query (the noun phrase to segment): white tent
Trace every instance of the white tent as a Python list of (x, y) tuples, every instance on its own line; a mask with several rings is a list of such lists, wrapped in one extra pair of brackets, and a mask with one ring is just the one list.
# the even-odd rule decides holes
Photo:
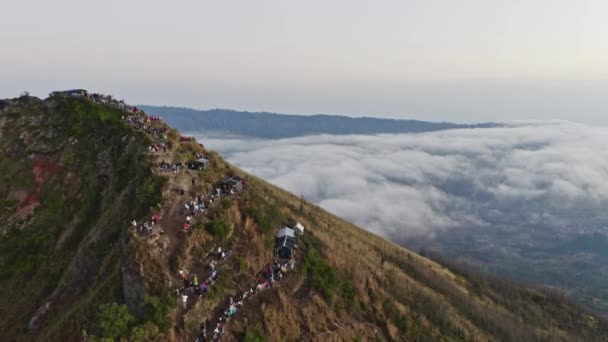
[(301, 223), (297, 222), (295, 226), (293, 228), (299, 235), (303, 235), (304, 231), (304, 227)]
[(202, 163), (209, 163), (209, 160), (207, 158), (203, 157), (198, 159), (195, 161)]
[(296, 245), (295, 231), (293, 229), (286, 227), (282, 227), (277, 233), (277, 237), (275, 240), (276, 249), (275, 250), (276, 255), (284, 259), (288, 259), (292, 256), (292, 252)]
[(282, 228), (277, 232), (277, 233), (276, 237), (279, 238), (286, 236), (290, 237), (295, 238), (295, 232), (293, 229), (286, 227)]

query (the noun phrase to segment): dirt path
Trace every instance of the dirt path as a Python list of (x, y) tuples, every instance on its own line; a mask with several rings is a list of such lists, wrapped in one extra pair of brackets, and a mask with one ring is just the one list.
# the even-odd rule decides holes
[(179, 268), (178, 261), (178, 256), (184, 243), (185, 233), (183, 230), (183, 225), (185, 221), (185, 217), (180, 214), (181, 209), (186, 201), (186, 195), (180, 195), (178, 191), (180, 186), (184, 186), (185, 171), (180, 171), (175, 175), (169, 171), (169, 179), (167, 183), (167, 189), (164, 198), (165, 203), (168, 203), (161, 218), (160, 225), (169, 239), (169, 243), (167, 247), (169, 257), (167, 267), (173, 275), (177, 274)]
[[(196, 175), (185, 167), (181, 170), (176, 172), (170, 171), (161, 171), (157, 166), (162, 161), (172, 163), (181, 159), (178, 151), (179, 147), (174, 147), (165, 153), (150, 153), (149, 158), (153, 165), (153, 173), (167, 178), (162, 194), (163, 206), (160, 211), (160, 220), (158, 224), (168, 241), (165, 250), (167, 257), (165, 266), (176, 288), (183, 287), (183, 282), (178, 275), (179, 269), (185, 266), (179, 264), (179, 256), (183, 251), (189, 232), (184, 231), (183, 226), (186, 221), (185, 215), (183, 215), (184, 204), (199, 194), (195, 193), (192, 184), (192, 180)], [(236, 226), (228, 243), (221, 247), (232, 252), (227, 260), (219, 260), (215, 254), (215, 246), (206, 256), (203, 260), (193, 260), (189, 266), (187, 277), (197, 274), (199, 283), (207, 281), (212, 274), (208, 264), (213, 260), (217, 261), (216, 270), (221, 278), (224, 274), (230, 274), (231, 266), (230, 259), (237, 258), (240, 250), (246, 249), (246, 243), (242, 240), (243, 236)], [(175, 336), (181, 340), (186, 339), (184, 316), (191, 309), (205, 296), (196, 295), (193, 290), (187, 290), (187, 305), (185, 309), (180, 295), (176, 300), (176, 308), (173, 315), (174, 329)], [(214, 310), (211, 321), (217, 322), (227, 307), (228, 298), (224, 298), (219, 306)], [(192, 217), (191, 226), (207, 218), (213, 207), (220, 205), (220, 201), (216, 199), (203, 215)], [(242, 284), (233, 283), (229, 286), (241, 293), (250, 287), (242, 288)], [(162, 122), (155, 122), (152, 127), (168, 127)], [(246, 284), (255, 286), (256, 279), (250, 279)], [(182, 196), (179, 191), (180, 186), (185, 190)], [(157, 142), (154, 136), (149, 134), (153, 141)]]
[[(148, 153), (149, 159), (152, 163), (153, 173), (167, 178), (166, 182), (162, 191), (163, 205), (159, 213), (161, 217), (158, 225), (168, 241), (165, 250), (168, 256), (165, 266), (169, 273), (174, 284), (178, 286), (181, 285), (181, 281), (177, 276), (179, 268), (178, 259), (185, 242), (186, 234), (183, 229), (183, 225), (185, 221), (185, 216), (181, 215), (182, 209), (186, 201), (192, 198), (190, 191), (191, 180), (193, 176), (190, 171), (185, 168), (177, 172), (169, 171), (161, 171), (158, 166), (161, 161), (172, 163), (180, 159), (177, 149), (180, 147), (175, 147), (168, 149), (166, 153)], [(174, 327), (176, 336), (181, 339), (185, 338), (184, 325), (184, 316), (185, 312), (180, 298), (178, 298), (173, 316)], [(163, 121), (159, 121), (149, 124), (154, 128), (169, 128)], [(150, 134), (146, 134), (152, 139), (153, 143), (160, 143), (156, 136)], [(185, 190), (184, 195), (179, 194), (180, 185)], [(175, 144), (181, 144), (177, 140)]]
[[(159, 223), (167, 237), (169, 242), (166, 249), (168, 257), (166, 266), (169, 271), (174, 284), (176, 288), (183, 287), (183, 282), (178, 276), (179, 269), (185, 265), (179, 265), (179, 256), (182, 252), (189, 233), (183, 230), (183, 226), (186, 221), (185, 215), (182, 214), (186, 202), (194, 198), (197, 194), (192, 191), (191, 186), (191, 180), (194, 175), (188, 170), (181, 170), (176, 173), (170, 172), (163, 172), (162, 174), (168, 177), (163, 195), (163, 199), (166, 204), (163, 208), (162, 216)], [(173, 320), (176, 333), (180, 335), (184, 333), (184, 315), (199, 301), (199, 296), (192, 291), (188, 291), (187, 306), (185, 310), (180, 296), (178, 296), (176, 303), (176, 308)], [(200, 282), (206, 281), (211, 275), (211, 271), (208, 267), (210, 261), (216, 259), (212, 252), (204, 261), (195, 261), (188, 269), (188, 277), (196, 274), (199, 278)], [(191, 225), (208, 218), (208, 214), (211, 208), (207, 208), (205, 214), (192, 217)], [(164, 155), (160, 158), (169, 161), (176, 160), (177, 154), (174, 152), (170, 154)], [(219, 261), (216, 267), (219, 273), (225, 261)], [(185, 191), (183, 196), (179, 192), (180, 185)], [(212, 207), (218, 204), (219, 201), (215, 200)]]

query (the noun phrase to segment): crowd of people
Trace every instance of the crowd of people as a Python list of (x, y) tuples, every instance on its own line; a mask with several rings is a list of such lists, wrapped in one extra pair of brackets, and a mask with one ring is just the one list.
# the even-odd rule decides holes
[(181, 295), (183, 308), (185, 310), (187, 309), (188, 299), (188, 294), (193, 295), (202, 296), (206, 294), (215, 284), (215, 282), (219, 279), (219, 275), (217, 271), (213, 270), (208, 278), (204, 281), (199, 283), (198, 277), (195, 273), (191, 280), (189, 276), (187, 276), (183, 270), (180, 270), (179, 273), (180, 278), (183, 282), (183, 286), (176, 288), (175, 293)]
[(160, 117), (156, 116), (149, 116), (142, 112), (142, 115), (133, 115), (123, 116), (122, 120), (126, 122), (133, 127), (138, 130), (153, 136), (157, 141), (157, 142), (149, 146), (149, 153), (158, 153), (162, 151), (162, 153), (167, 153), (167, 126), (157, 127), (152, 127), (151, 122), (160, 120)]
[(167, 172), (172, 172), (176, 174), (184, 169), (183, 163), (179, 162), (167, 162), (164, 160), (159, 163), (158, 164), (160, 173)]
[(218, 197), (223, 196), (221, 195), (227, 196), (231, 196), (236, 195), (237, 191), (234, 186), (230, 186), (225, 184), (219, 184), (215, 189), (215, 195)]
[(191, 199), (186, 201), (178, 214), (185, 216), (184, 231), (188, 231), (191, 223), (192, 217), (196, 217), (201, 214), (204, 214), (209, 207), (222, 196), (215, 193), (207, 195), (194, 195)]
[[(135, 106), (128, 105), (124, 100), (119, 100), (110, 95), (95, 93), (88, 93), (84, 95), (93, 102), (101, 104), (113, 106), (122, 110), (135, 114), (146, 114), (143, 110)], [(161, 120), (159, 116), (148, 116), (152, 120)]]
[(200, 283), (197, 274), (188, 275), (183, 269), (180, 269), (178, 275), (184, 286), (177, 287), (175, 290), (176, 295), (181, 295), (183, 308), (185, 310), (187, 309), (188, 299), (188, 294), (193, 295), (202, 296), (208, 293), (209, 291), (214, 285), (219, 278), (219, 274), (215, 268), (218, 261), (226, 260), (231, 254), (231, 252), (221, 248), (222, 246), (218, 247), (217, 259), (213, 259), (209, 264), (210, 276), (204, 281)]
[(186, 215), (186, 222), (189, 223), (192, 216), (196, 217), (200, 214), (204, 214), (206, 208), (209, 208), (212, 204), (214, 200), (214, 195), (205, 196), (203, 195), (197, 195), (199, 196), (194, 196), (194, 198), (190, 200), (185, 202), (183, 207), (181, 211), (181, 215)]
[[(178, 214), (185, 217), (185, 221), (183, 225), (183, 231), (188, 231), (189, 230), (192, 218), (205, 213), (208, 208), (210, 208), (213, 203), (218, 201), (222, 196), (231, 196), (236, 194), (235, 189), (230, 188), (228, 193), (222, 191), (220, 187), (217, 187), (214, 193), (206, 195), (194, 195), (191, 199), (186, 201)], [(184, 191), (181, 185), (178, 191), (183, 195)], [(193, 177), (192, 182), (193, 188), (195, 184), (195, 179)]]
[[(96, 93), (90, 93), (83, 89), (73, 89), (75, 90), (59, 91), (51, 92), (50, 96), (58, 95), (61, 96), (80, 97), (84, 97), (95, 103), (111, 106), (115, 107), (121, 110), (129, 112), (133, 114), (145, 114), (143, 110), (135, 106), (129, 105), (123, 100), (119, 100), (113, 97), (112, 95)], [(146, 116), (146, 118), (153, 121), (159, 121), (161, 120), (160, 116)]]
[(132, 114), (121, 118), (137, 128), (151, 134), (161, 134), (166, 133), (168, 127), (154, 128), (150, 127), (150, 123), (156, 121), (161, 121), (161, 116), (148, 115), (141, 109), (135, 106), (128, 105), (124, 100), (118, 100), (111, 95), (96, 93), (89, 93), (83, 90), (78, 95), (88, 98), (91, 101), (95, 103), (112, 106)]
[(153, 214), (150, 218), (149, 220), (143, 220), (145, 221), (139, 223), (135, 220), (131, 221), (132, 228), (136, 231), (142, 234), (150, 234), (159, 222), (160, 220), (160, 215), (158, 214)]
[[(209, 321), (202, 323), (200, 333), (196, 340), (200, 342), (205, 341), (215, 341), (219, 340), (227, 324), (243, 305), (257, 294), (273, 287), (275, 283), (283, 279), (286, 272), (293, 271), (296, 267), (296, 259), (292, 258), (282, 262), (276, 260), (263, 270), (257, 279), (257, 284), (234, 297), (230, 297), (227, 306), (213, 326)], [(166, 126), (158, 127), (153, 127), (152, 122), (162, 120), (157, 116), (149, 116), (139, 108), (125, 104), (122, 100), (118, 101), (109, 95), (93, 94), (86, 94), (92, 101), (115, 106), (131, 113), (132, 115), (122, 116), (124, 120), (133, 127), (153, 136), (158, 142), (149, 146), (149, 153), (166, 153), (167, 148)], [(231, 252), (218, 247), (216, 257), (208, 264), (210, 274), (202, 283), (195, 272), (189, 275), (182, 269), (178, 274), (181, 284), (175, 290), (176, 297), (180, 297), (184, 311), (188, 308), (188, 300), (189, 296), (196, 298), (206, 295), (214, 286), (220, 277), (216, 267), (217, 263), (230, 257)], [(226, 184), (219, 184), (211, 194), (205, 195), (195, 195), (185, 202), (178, 214), (185, 217), (184, 221), (183, 230), (188, 231), (193, 218), (204, 213), (211, 205), (222, 197), (236, 195), (237, 189), (233, 186)], [(149, 219), (139, 223), (135, 220), (131, 222), (133, 229), (142, 234), (150, 234), (160, 221), (160, 214), (154, 214)], [(159, 172), (172, 172), (176, 174), (184, 169), (182, 162), (168, 162), (164, 160), (158, 164)], [(187, 137), (180, 137), (181, 142), (191, 141), (195, 138)], [(186, 194), (184, 188), (180, 185), (178, 191), (182, 195)], [(201, 153), (196, 153), (197, 160), (205, 156)], [(208, 327), (212, 327), (211, 333), (206, 332)], [(193, 177), (192, 181), (193, 189), (196, 182)]]
[(166, 153), (167, 149), (165, 143), (159, 143), (157, 144), (153, 144), (148, 147), (148, 152), (151, 153), (155, 154), (156, 153), (161, 153), (161, 150), (163, 154)]
[(210, 335), (207, 330), (210, 323), (209, 320), (200, 324), (200, 332), (196, 340), (197, 342), (216, 341), (220, 338), (227, 324), (243, 305), (257, 294), (267, 289), (272, 288), (274, 283), (283, 279), (283, 275), (287, 272), (295, 270), (296, 262), (295, 257), (283, 263), (276, 260), (270, 265), (260, 275), (257, 286), (247, 289), (235, 297), (230, 297), (227, 308), (223, 310), (221, 315), (215, 325), (212, 325), (213, 330)]
[(151, 125), (151, 121), (156, 121), (158, 120), (153, 120), (150, 118), (155, 118), (155, 116), (147, 116), (147, 120), (145, 124), (140, 127), (141, 130), (146, 133), (152, 135), (162, 143), (164, 143), (167, 139), (166, 133), (167, 131), (167, 127), (163, 126), (164, 127), (154, 127)]

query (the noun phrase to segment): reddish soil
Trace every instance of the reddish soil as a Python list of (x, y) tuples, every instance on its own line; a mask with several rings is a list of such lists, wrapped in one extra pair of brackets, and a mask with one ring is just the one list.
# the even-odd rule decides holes
[(23, 217), (27, 216), (32, 213), (34, 209), (40, 205), (42, 185), (48, 180), (52, 174), (56, 172), (60, 165), (56, 162), (47, 157), (38, 155), (34, 155), (32, 158), (33, 167), (32, 168), (32, 173), (34, 174), (36, 185), (35, 191), (27, 195), (27, 196), (18, 206), (16, 215)]

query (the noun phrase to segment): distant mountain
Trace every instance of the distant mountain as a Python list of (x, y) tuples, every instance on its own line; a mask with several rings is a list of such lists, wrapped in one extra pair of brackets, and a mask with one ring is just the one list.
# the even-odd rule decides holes
[(488, 128), (501, 126), (496, 123), (486, 123), (471, 125), (458, 124), (442, 122), (429, 122), (414, 120), (402, 120), (364, 117), (360, 118), (332, 115), (314, 115), (310, 116), (278, 114), (263, 112), (244, 112), (220, 109), (206, 110), (196, 110), (187, 108), (150, 106), (142, 105), (140, 108), (154, 115), (159, 115), (171, 125), (183, 131), (199, 131), (225, 133), (258, 138), (276, 139), (317, 134), (333, 134), (337, 135), (354, 134), (409, 133), (424, 132), (463, 128)]

